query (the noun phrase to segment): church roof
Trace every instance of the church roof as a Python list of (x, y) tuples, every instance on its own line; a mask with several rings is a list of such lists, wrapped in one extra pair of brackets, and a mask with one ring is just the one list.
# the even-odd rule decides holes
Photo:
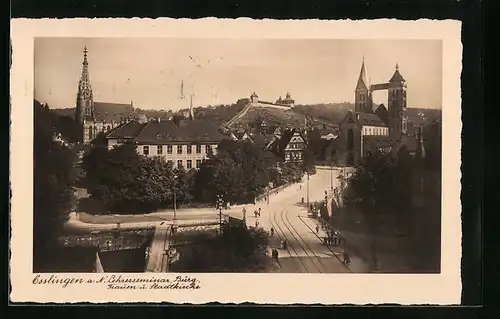
[(94, 116), (96, 121), (103, 122), (113, 122), (111, 121), (120, 122), (121, 116), (126, 116), (134, 114), (134, 107), (130, 104), (113, 103), (103, 102), (94, 102)]
[(368, 84), (366, 71), (365, 67), (364, 58), (363, 61), (361, 68), (360, 73), (357, 84), (356, 89), (366, 89), (369, 87)]
[(387, 126), (379, 116), (375, 114), (359, 112), (360, 113), (356, 113), (357, 119), (360, 125), (374, 126), (385, 127)]
[(396, 69), (392, 77), (389, 81), (390, 82), (405, 82), (405, 80), (402, 76), (399, 71), (399, 67), (400, 66), (396, 65)]

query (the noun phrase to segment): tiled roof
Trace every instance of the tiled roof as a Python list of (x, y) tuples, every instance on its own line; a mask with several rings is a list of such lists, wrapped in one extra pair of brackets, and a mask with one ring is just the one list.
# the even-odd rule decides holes
[(149, 143), (154, 144), (168, 142), (219, 142), (226, 138), (226, 136), (219, 132), (217, 127), (208, 122), (185, 120), (178, 125), (173, 121), (154, 121), (148, 122), (144, 128), (139, 134), (135, 140), (138, 143)]
[(113, 122), (111, 121), (119, 122), (122, 116), (126, 116), (134, 114), (134, 107), (130, 104), (111, 103), (103, 102), (94, 102), (94, 116), (97, 121), (102, 121)]
[(380, 117), (375, 114), (358, 112), (360, 113), (356, 113), (357, 118), (360, 125), (366, 125), (373, 126), (386, 127), (386, 124), (382, 121)]
[(398, 68), (397, 68), (392, 77), (389, 81), (390, 82), (404, 82), (405, 80), (400, 73)]
[(146, 125), (148, 123), (139, 123), (135, 121), (131, 121), (127, 123), (119, 126), (113, 129), (107, 136), (107, 138), (117, 138), (121, 139), (134, 138), (138, 136), (138, 135)]

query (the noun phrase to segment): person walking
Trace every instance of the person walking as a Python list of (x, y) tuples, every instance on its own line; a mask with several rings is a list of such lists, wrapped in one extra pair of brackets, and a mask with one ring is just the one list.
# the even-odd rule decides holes
[(316, 225), (316, 232), (318, 235), (319, 231), (319, 227), (320, 226)]
[(271, 227), (270, 232), (271, 232), (271, 236), (274, 236), (274, 229), (275, 228)]
[(346, 266), (349, 266), (350, 262), (351, 262), (350, 257), (348, 253), (344, 251), (343, 253), (343, 257), (344, 263)]
[(259, 206), (258, 211), (258, 217), (260, 217), (261, 213), (261, 209)]

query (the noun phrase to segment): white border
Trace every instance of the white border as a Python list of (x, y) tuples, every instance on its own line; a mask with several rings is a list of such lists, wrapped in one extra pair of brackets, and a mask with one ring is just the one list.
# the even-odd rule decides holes
[[(11, 74), (11, 121), (11, 174), (12, 196), (11, 224), (12, 228), (11, 251), (11, 300), (18, 302), (163, 302), (200, 304), (213, 301), (232, 303), (248, 302), (282, 304), (377, 304), (381, 303), (410, 304), (459, 304), (461, 293), (461, 217), (460, 193), (461, 189), (461, 105), (460, 82), (462, 47), (460, 39), (461, 22), (421, 20), (415, 21), (377, 20), (350, 21), (294, 20), (283, 21), (240, 19), (235, 20), (207, 18), (198, 20), (176, 19), (18, 19), (12, 20), (12, 35), (13, 56)], [(65, 288), (55, 285), (32, 285), (32, 209), (33, 203), (32, 148), (27, 146), (33, 144), (33, 38), (38, 37), (125, 37), (235, 38), (374, 39), (442, 39), (443, 46), (443, 162), (442, 243), (442, 273), (438, 275), (409, 275), (333, 274), (329, 275), (299, 274), (191, 274), (200, 280), (201, 289), (185, 291), (180, 290), (110, 291), (105, 286), (71, 285)], [(127, 277), (158, 277), (160, 274), (127, 274)], [(83, 278), (99, 277), (99, 274), (79, 274)]]

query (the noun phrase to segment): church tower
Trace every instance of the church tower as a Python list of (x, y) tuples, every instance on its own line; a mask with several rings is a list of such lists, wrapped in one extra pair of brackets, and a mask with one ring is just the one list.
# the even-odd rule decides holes
[(369, 83), (368, 83), (366, 71), (365, 67), (364, 58), (363, 60), (357, 84), (355, 91), (355, 111), (358, 112), (369, 113), (373, 113), (372, 106), (372, 96)]
[(399, 139), (402, 134), (406, 132), (406, 119), (404, 115), (407, 105), (407, 88), (406, 81), (400, 73), (398, 64), (396, 64), (396, 69), (391, 79), (389, 80), (388, 97), (389, 129), (389, 135), (394, 138)]
[[(77, 124), (80, 128), (81, 136), (81, 141), (85, 142), (89, 140), (93, 140), (91, 136), (87, 136), (86, 124), (91, 124), (94, 120), (94, 106), (93, 95), (90, 80), (88, 69), (87, 49), (85, 46), (84, 51), (84, 59), (82, 65), (82, 71), (79, 83), (76, 104), (76, 118)], [(93, 134), (89, 132), (89, 134)]]

